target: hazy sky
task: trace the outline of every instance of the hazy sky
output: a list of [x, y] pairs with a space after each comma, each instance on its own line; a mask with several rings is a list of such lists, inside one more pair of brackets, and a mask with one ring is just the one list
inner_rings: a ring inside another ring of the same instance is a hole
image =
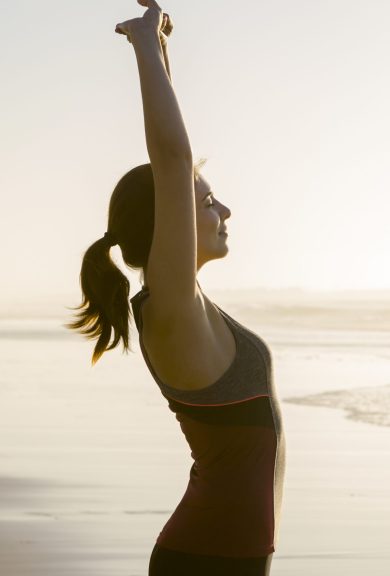
[[[203, 172], [218, 198], [230, 207], [233, 216], [228, 220], [230, 253], [225, 259], [208, 263], [198, 275], [204, 287], [242, 287], [339, 289], [390, 288], [390, 174], [389, 170], [390, 100], [390, 2], [386, 0], [248, 0], [242, 3], [225, 0], [168, 0], [161, 7], [172, 16], [175, 27], [169, 43], [173, 81], [196, 158], [209, 158]], [[2, 94], [1, 119], [1, 291], [3, 300], [79, 294], [79, 275], [82, 253], [106, 231], [108, 203], [114, 185], [127, 170], [147, 160], [141, 98], [134, 50], [125, 38], [114, 33], [116, 23], [142, 14], [144, 9], [134, 0], [101, 1], [1, 0], [0, 26]], [[129, 273], [133, 291], [138, 289], [138, 275]], [[118, 247], [112, 253], [121, 261]]]

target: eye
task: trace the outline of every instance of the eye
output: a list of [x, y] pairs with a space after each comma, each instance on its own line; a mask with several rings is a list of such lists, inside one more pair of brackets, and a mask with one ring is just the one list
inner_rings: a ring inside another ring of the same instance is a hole
[[207, 205], [208, 208], [215, 205], [214, 203], [211, 203]]

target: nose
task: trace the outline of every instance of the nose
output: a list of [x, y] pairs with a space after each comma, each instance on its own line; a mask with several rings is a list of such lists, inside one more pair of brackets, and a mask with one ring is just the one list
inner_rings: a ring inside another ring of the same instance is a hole
[[231, 212], [229, 208], [225, 206], [223, 206], [223, 209], [224, 219], [227, 219], [231, 217]]
[[218, 204], [216, 205], [219, 205], [219, 214], [222, 221], [223, 221], [231, 217], [231, 212], [229, 208], [221, 202], [214, 198], [214, 202]]

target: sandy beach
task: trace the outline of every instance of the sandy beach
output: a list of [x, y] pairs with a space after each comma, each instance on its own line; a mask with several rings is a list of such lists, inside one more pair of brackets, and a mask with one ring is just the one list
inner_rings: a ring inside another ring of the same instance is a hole
[[[0, 384], [2, 401], [0, 408], [1, 507], [0, 524], [0, 573], [9, 576], [147, 576], [148, 560], [157, 535], [184, 493], [192, 460], [178, 424], [145, 367], [138, 350], [127, 357], [117, 350], [109, 354], [92, 370], [89, 363], [92, 345], [64, 332], [55, 320], [18, 323], [9, 319], [0, 324], [2, 373]], [[282, 404], [287, 440], [287, 469], [281, 530], [272, 568], [272, 576], [361, 576], [389, 576], [390, 564], [388, 529], [390, 513], [390, 427], [384, 423], [349, 418], [344, 404], [350, 395], [353, 406], [364, 414], [364, 401], [373, 413], [390, 383], [390, 356], [385, 340], [370, 332], [365, 339], [354, 333], [354, 346], [348, 346], [347, 333], [314, 332], [305, 344], [309, 331], [299, 333], [278, 323], [261, 324], [262, 336], [271, 344], [275, 362], [275, 376]], [[246, 325], [260, 331], [261, 314]]]

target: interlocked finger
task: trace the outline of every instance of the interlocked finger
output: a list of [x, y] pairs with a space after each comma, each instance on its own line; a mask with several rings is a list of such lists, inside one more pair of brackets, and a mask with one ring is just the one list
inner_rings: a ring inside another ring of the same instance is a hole
[[163, 23], [161, 30], [166, 36], [168, 36], [172, 33], [173, 29], [173, 23], [168, 13], [163, 13], [163, 18], [164, 16]]

